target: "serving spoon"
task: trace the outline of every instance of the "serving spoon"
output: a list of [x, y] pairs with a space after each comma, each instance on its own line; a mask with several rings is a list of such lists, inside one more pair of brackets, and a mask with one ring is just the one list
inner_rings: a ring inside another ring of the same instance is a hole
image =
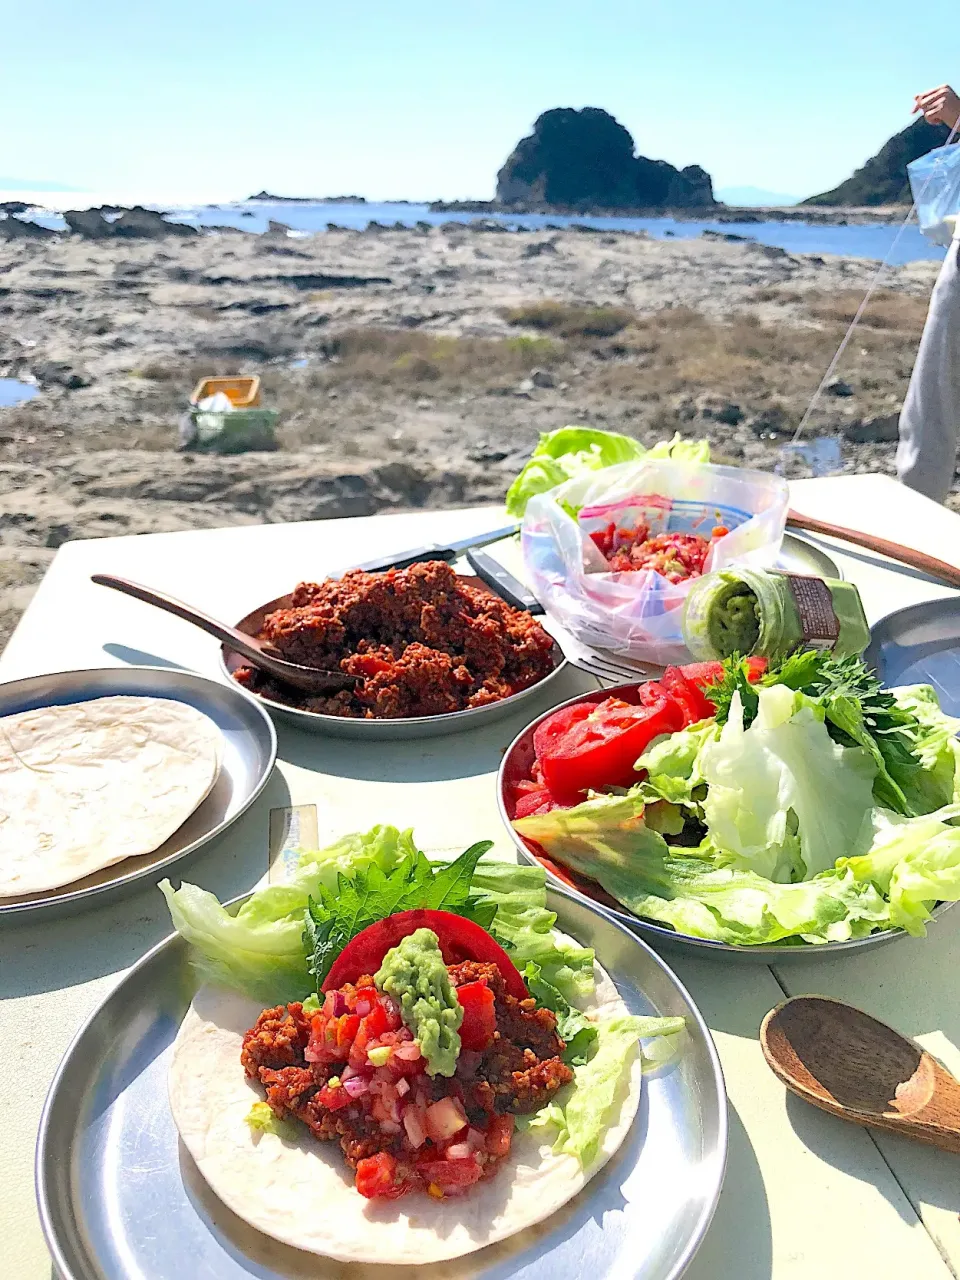
[[787, 518], [787, 527], [839, 539], [875, 552], [916, 569], [929, 576], [942, 581], [953, 587], [960, 587], [960, 568], [923, 552], [883, 538], [817, 519], [789, 510]]
[[960, 1082], [919, 1045], [873, 1017], [841, 1001], [826, 997], [807, 995], [787, 1000], [765, 1015], [760, 1031], [761, 1048], [768, 1065], [789, 1090], [816, 1107], [855, 1124], [886, 1130], [960, 1154]]
[[254, 666], [278, 680], [299, 690], [310, 693], [325, 693], [352, 688], [357, 684], [357, 678], [342, 672], [309, 667], [291, 663], [281, 658], [273, 645], [216, 620], [176, 599], [137, 583], [111, 575], [95, 574], [90, 578], [95, 584], [107, 587], [159, 608], [200, 628], [243, 656]]

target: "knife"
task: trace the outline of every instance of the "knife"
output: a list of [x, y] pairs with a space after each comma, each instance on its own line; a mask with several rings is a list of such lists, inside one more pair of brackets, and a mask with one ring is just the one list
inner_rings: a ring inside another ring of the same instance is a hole
[[466, 550], [466, 559], [478, 577], [507, 603], [517, 609], [526, 611], [532, 614], [543, 614], [544, 608], [529, 588], [506, 570], [493, 556], [481, 551]]
[[[485, 546], [515, 534], [519, 531], [519, 523], [515, 522], [498, 529], [446, 544], [436, 544], [418, 547], [398, 554], [391, 557], [381, 558], [351, 567], [366, 572], [381, 572], [392, 568], [403, 569], [425, 561], [440, 560], [450, 563], [470, 549]], [[344, 569], [329, 576], [336, 578], [348, 571]]]

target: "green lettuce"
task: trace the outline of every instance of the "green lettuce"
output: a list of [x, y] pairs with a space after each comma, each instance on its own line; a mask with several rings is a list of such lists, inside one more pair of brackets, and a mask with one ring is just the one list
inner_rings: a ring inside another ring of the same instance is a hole
[[705, 783], [701, 763], [704, 746], [719, 736], [720, 730], [714, 721], [706, 721], [680, 731], [655, 738], [635, 764], [636, 769], [647, 771], [647, 778], [639, 784], [639, 794], [650, 801], [667, 801], [673, 804], [697, 808], [703, 797]]
[[610, 1111], [620, 1093], [621, 1083], [642, 1039], [650, 1037], [674, 1036], [684, 1029], [683, 1018], [663, 1018], [617, 1015], [599, 1023], [595, 1052], [586, 1062], [574, 1068], [574, 1081], [533, 1118], [534, 1127], [553, 1125], [560, 1131], [552, 1150], [573, 1155], [586, 1168], [596, 1158], [601, 1138], [607, 1126]]
[[[403, 864], [415, 869], [421, 859], [411, 832], [379, 825], [367, 832], [348, 835], [325, 849], [301, 853], [301, 865], [289, 881], [257, 890], [237, 909], [225, 909], [213, 894], [186, 882], [176, 891], [167, 879], [160, 883], [175, 928], [191, 945], [191, 960], [201, 980], [238, 989], [268, 1005], [304, 999], [316, 990], [317, 982], [309, 970], [315, 958], [316, 938], [308, 949], [304, 936], [309, 904], [329, 901], [345, 883], [381, 886]], [[545, 978], [572, 1001], [593, 991], [593, 950], [553, 936], [556, 914], [547, 909], [544, 869], [482, 859], [476, 864], [469, 886], [470, 901], [480, 909], [472, 913], [486, 921], [496, 909], [490, 929], [520, 969], [531, 960], [541, 966]], [[438, 875], [433, 879], [449, 892], [445, 863], [432, 863]]]
[[585, 1064], [598, 1037], [597, 1029], [580, 1010], [570, 1005], [559, 989], [544, 978], [540, 966], [530, 961], [523, 970], [523, 976], [528, 990], [538, 1003], [554, 1012], [557, 1019], [557, 1033], [565, 1043], [563, 1061], [572, 1066]]
[[873, 782], [877, 767], [869, 753], [859, 747], [844, 747], [831, 740], [822, 708], [806, 696], [781, 684], [760, 690], [757, 715], [749, 729], [745, 729], [739, 694], [734, 695], [728, 719], [719, 738], [705, 745], [699, 765], [708, 788], [702, 807], [710, 836], [732, 866], [781, 883], [807, 879], [834, 866], [839, 852], [856, 849], [863, 823], [873, 806]]
[[706, 440], [685, 441], [677, 434], [669, 441], [659, 442], [649, 449], [633, 438], [617, 433], [579, 426], [568, 426], [552, 432], [541, 434], [531, 457], [511, 485], [506, 496], [506, 507], [509, 514], [518, 517], [522, 516], [530, 499], [537, 494], [549, 491], [577, 475], [645, 457], [709, 463], [709, 444]]

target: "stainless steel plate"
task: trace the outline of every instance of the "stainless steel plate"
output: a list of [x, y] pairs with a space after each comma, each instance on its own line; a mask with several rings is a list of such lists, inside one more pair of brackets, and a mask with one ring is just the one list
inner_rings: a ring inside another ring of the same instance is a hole
[[[539, 696], [566, 666], [566, 660], [558, 645], [553, 646], [554, 668], [543, 680], [512, 696], [484, 706], [447, 714], [403, 719], [353, 719], [322, 714], [288, 706], [258, 693], [250, 693], [276, 716], [310, 732], [368, 741], [415, 739], [439, 736], [481, 727], [515, 712], [528, 700]], [[250, 613], [236, 624], [237, 629], [252, 635], [259, 635], [267, 614], [291, 606], [290, 594], [271, 601]], [[221, 649], [221, 667], [230, 683], [234, 685], [233, 672], [249, 663], [225, 644]], [[484, 590], [488, 590], [478, 578], [469, 577], [470, 584]]]
[[955, 595], [910, 606], [887, 615], [871, 628], [871, 642], [864, 656], [866, 662], [876, 669], [884, 685], [889, 686], [925, 683], [935, 686], [942, 709], [951, 716], [960, 715], [960, 596]]
[[277, 750], [276, 732], [267, 714], [237, 687], [226, 688], [221, 684], [186, 671], [156, 668], [119, 667], [47, 674], [0, 685], [0, 717], [44, 706], [69, 704], [107, 696], [128, 695], [174, 699], [196, 708], [215, 723], [223, 736], [223, 757], [220, 775], [209, 795], [178, 831], [154, 852], [114, 864], [62, 888], [20, 897], [0, 899], [0, 919], [27, 912], [79, 907], [92, 896], [129, 885], [159, 873], [216, 837], [245, 812], [262, 790], [272, 770]]
[[[519, 854], [528, 862], [543, 866], [549, 881], [582, 899], [597, 903], [620, 923], [660, 947], [685, 949], [696, 948], [733, 958], [770, 964], [798, 958], [828, 958], [844, 952], [858, 952], [886, 944], [908, 936], [900, 929], [883, 930], [861, 939], [820, 944], [739, 946], [681, 934], [663, 925], [637, 917], [612, 898], [595, 882], [537, 855], [511, 825], [507, 803], [507, 789], [511, 782], [529, 776], [534, 759], [533, 735], [540, 722], [554, 712], [556, 708], [545, 713], [519, 733], [503, 756], [497, 779], [497, 800], [501, 819]], [[599, 702], [610, 697], [622, 697], [638, 687], [635, 683], [604, 688], [571, 698], [562, 707], [584, 702]], [[932, 912], [934, 922], [956, 903], [940, 903]]]
[[844, 573], [828, 553], [815, 544], [803, 538], [787, 532], [783, 538], [781, 549], [776, 562], [777, 568], [789, 573], [819, 576], [827, 578], [842, 579]]
[[49, 1247], [63, 1280], [166, 1280], [179, 1276], [219, 1280], [291, 1280], [303, 1277], [369, 1280], [386, 1275], [427, 1280], [507, 1279], [554, 1280], [584, 1276], [676, 1280], [692, 1258], [709, 1225], [723, 1180], [727, 1135], [725, 1092], [716, 1050], [697, 1008], [671, 971], [648, 947], [592, 906], [551, 888], [548, 901], [562, 929], [595, 949], [632, 1012], [684, 1016], [687, 1025], [680, 1057], [646, 1079], [637, 1120], [619, 1153], [574, 1201], [540, 1226], [463, 1259], [427, 1267], [374, 1267], [328, 1262], [266, 1238], [235, 1216], [209, 1190], [178, 1138], [167, 1100], [166, 1079], [172, 1042], [196, 986], [183, 940], [174, 936], [153, 949], [112, 992], [75, 1038], [52, 1083], [39, 1128], [36, 1173], [40, 1214]]

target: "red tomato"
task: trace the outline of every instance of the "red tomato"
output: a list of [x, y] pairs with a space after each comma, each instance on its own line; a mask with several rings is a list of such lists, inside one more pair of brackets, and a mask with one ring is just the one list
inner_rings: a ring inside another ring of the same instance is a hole
[[547, 787], [539, 787], [518, 796], [514, 808], [514, 818], [518, 819], [536, 814], [547, 813], [558, 806]]
[[332, 1087], [328, 1084], [322, 1087], [317, 1095], [317, 1099], [320, 1104], [330, 1110], [336, 1110], [349, 1105], [352, 1100], [346, 1089], [341, 1085], [336, 1085]]
[[669, 667], [661, 678], [662, 685], [680, 706], [684, 713], [685, 725], [690, 725], [714, 716], [715, 708], [696, 683], [686, 677], [681, 668]]
[[491, 1044], [496, 1027], [495, 1002], [493, 991], [488, 987], [485, 978], [457, 987], [457, 997], [463, 1009], [463, 1020], [459, 1031], [462, 1047], [474, 1051], [483, 1051]]
[[[708, 685], [717, 683], [723, 679], [723, 664], [718, 661], [687, 664], [680, 668], [683, 675], [702, 689]], [[760, 656], [751, 656], [746, 659], [748, 680], [752, 683], [756, 683], [767, 670], [767, 659]]]
[[445, 1192], [454, 1192], [464, 1189], [480, 1180], [483, 1170], [475, 1156], [450, 1159], [423, 1159], [417, 1162], [417, 1171], [426, 1183], [435, 1185]]
[[565, 736], [575, 724], [587, 719], [595, 710], [595, 704], [579, 703], [562, 708], [546, 719], [535, 729], [533, 738], [535, 755], [538, 765], [550, 749], [551, 745]]
[[375, 1155], [359, 1160], [356, 1169], [356, 1188], [361, 1195], [367, 1198], [397, 1199], [411, 1190], [413, 1184], [406, 1175], [406, 1171], [399, 1165], [394, 1157], [386, 1152], [380, 1152]]
[[350, 941], [334, 962], [321, 988], [324, 992], [337, 989], [365, 974], [376, 974], [386, 952], [419, 928], [428, 928], [437, 935], [445, 963], [454, 964], [467, 960], [497, 964], [509, 993], [522, 1000], [529, 997], [521, 975], [501, 946], [481, 926], [453, 913], [428, 909], [417, 909], [390, 916], [364, 929]]
[[681, 708], [658, 687], [651, 690], [648, 685], [641, 693], [645, 705], [635, 706], [612, 697], [599, 704], [585, 704], [588, 714], [571, 723], [566, 732], [545, 741], [540, 763], [545, 781], [554, 797], [562, 804], [579, 804], [588, 789], [599, 789], [606, 786], [630, 786], [639, 779], [634, 764], [652, 738], [682, 729], [684, 717]]

